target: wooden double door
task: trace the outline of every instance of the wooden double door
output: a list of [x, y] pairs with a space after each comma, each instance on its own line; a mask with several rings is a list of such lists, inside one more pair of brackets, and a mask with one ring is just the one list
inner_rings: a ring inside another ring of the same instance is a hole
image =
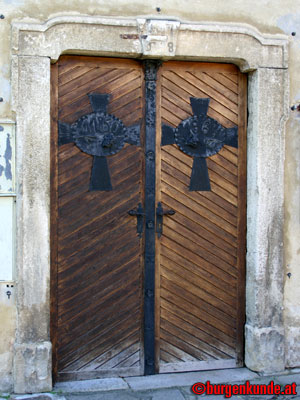
[[166, 62], [63, 56], [52, 68], [51, 247], [51, 331], [54, 375], [58, 379], [82, 379], [236, 367], [243, 365], [244, 281], [246, 191], [246, 79], [234, 65], [187, 62]]

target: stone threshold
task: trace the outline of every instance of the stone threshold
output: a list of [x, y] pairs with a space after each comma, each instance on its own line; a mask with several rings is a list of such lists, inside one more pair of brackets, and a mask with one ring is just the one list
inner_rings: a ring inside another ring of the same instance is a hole
[[57, 382], [54, 388], [54, 391], [60, 393], [74, 393], [123, 390], [129, 389], [136, 391], [155, 389], [162, 389], [183, 386], [191, 386], [197, 382], [204, 382], [209, 380], [213, 383], [222, 383], [230, 381], [239, 381], [252, 380], [258, 378], [258, 374], [253, 372], [246, 368], [240, 368], [238, 369], [233, 369], [215, 370], [195, 372], [158, 374], [156, 375], [121, 378], [109, 378], [70, 382]]
[[85, 394], [101, 392], [113, 392], [120, 391], [120, 396], [122, 391], [139, 392], [175, 388], [190, 388], [195, 382], [205, 382], [209, 380], [212, 384], [232, 383], [243, 383], [248, 380], [252, 383], [261, 383], [268, 384], [270, 380], [274, 380], [277, 384], [284, 385], [289, 383], [296, 382], [299, 390], [300, 382], [300, 369], [286, 370], [280, 373], [270, 375], [266, 374], [258, 374], [246, 368], [216, 370], [181, 373], [171, 373], [146, 376], [122, 378], [108, 378], [88, 380], [61, 382], [56, 383], [51, 393], [28, 394], [7, 396], [3, 397], [0, 394], [0, 399], [21, 400], [65, 400], [64, 395], [73, 394]]

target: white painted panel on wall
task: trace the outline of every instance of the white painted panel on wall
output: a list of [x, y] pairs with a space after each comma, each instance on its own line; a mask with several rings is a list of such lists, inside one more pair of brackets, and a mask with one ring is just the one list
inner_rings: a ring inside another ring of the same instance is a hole
[[14, 205], [15, 197], [0, 197], [0, 256], [0, 281], [9, 281], [13, 280], [13, 256], [14, 252], [13, 239], [13, 225]]
[[12, 193], [15, 191], [14, 184], [15, 154], [15, 127], [14, 123], [10, 122], [0, 122], [0, 194]]

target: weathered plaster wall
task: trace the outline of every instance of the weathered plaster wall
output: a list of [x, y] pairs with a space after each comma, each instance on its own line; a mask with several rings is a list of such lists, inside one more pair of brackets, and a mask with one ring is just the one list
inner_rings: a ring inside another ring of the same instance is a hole
[[[41, 0], [2, 0], [0, 12], [6, 16], [0, 22], [0, 67], [1, 91], [0, 95], [4, 100], [0, 105], [0, 116], [12, 117], [10, 101], [10, 25], [12, 20], [43, 22], [56, 15], [80, 15], [121, 16], [137, 16], [161, 18], [175, 18], [188, 21], [247, 23], [257, 28], [263, 33], [279, 33], [284, 31], [290, 35], [289, 28], [295, 25], [288, 20], [296, 19], [296, 13], [300, 5], [299, 0], [261, 0], [248, 0], [244, 1], [234, 0], [229, 3], [221, 0], [170, 0], [158, 1], [150, 0], [146, 2], [142, 0], [129, 1], [125, 0], [104, 0], [100, 2], [96, 0], [55, 0], [51, 1]], [[158, 6], [162, 11], [156, 11]]]
[[[11, 50], [11, 21], [43, 22], [57, 15], [80, 15], [136, 17], [136, 16], [158, 18], [175, 18], [185, 21], [240, 23], [248, 23], [263, 33], [286, 33], [290, 38], [290, 59], [289, 63], [290, 79], [290, 104], [296, 104], [300, 99], [300, 78], [299, 74], [300, 56], [300, 0], [233, 0], [229, 3], [222, 0], [178, 0], [150, 1], [138, 0], [134, 1], [122, 0], [56, 0], [49, 1], [42, 0], [0, 0], [0, 12], [5, 18], [0, 20], [0, 96], [3, 100], [0, 104], [0, 119], [14, 119], [14, 114], [11, 107]], [[300, 262], [300, 231], [299, 227], [300, 217], [300, 116], [300, 111], [291, 111], [286, 132], [286, 145], [285, 178], [286, 182], [285, 203], [285, 213], [286, 217], [284, 242], [285, 248], [285, 324], [287, 339], [285, 344], [286, 348], [286, 366], [291, 367], [300, 366], [300, 293], [299, 289], [300, 273], [298, 266]], [[13, 302], [8, 303], [7, 296], [0, 294], [0, 326], [5, 328], [0, 331], [0, 391], [6, 391], [11, 388], [12, 352], [16, 322], [15, 308]], [[291, 32], [296, 32], [296, 36], [291, 36]], [[291, 272], [290, 279], [286, 274]], [[158, 6], [162, 11], [156, 11]], [[5, 289], [5, 283], [1, 283]]]
[[[300, 279], [300, 272], [299, 268], [300, 260], [300, 165], [300, 109], [291, 112], [286, 128], [286, 151], [285, 174], [285, 292], [285, 317], [286, 339], [286, 363], [287, 367], [295, 367], [300, 365], [300, 293], [299, 289]], [[300, 13], [293, 13], [291, 8], [290, 13], [281, 16], [277, 21], [277, 25], [286, 33], [294, 32], [297, 34], [291, 37], [290, 48], [290, 62], [289, 66], [290, 74], [290, 103], [296, 107], [300, 104], [300, 78], [299, 74], [300, 56]]]

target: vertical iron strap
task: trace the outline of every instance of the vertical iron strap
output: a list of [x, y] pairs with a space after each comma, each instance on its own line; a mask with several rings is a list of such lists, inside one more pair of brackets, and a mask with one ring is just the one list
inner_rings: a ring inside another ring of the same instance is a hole
[[155, 318], [154, 312], [155, 300], [155, 208], [155, 157], [156, 135], [156, 84], [157, 72], [160, 62], [156, 60], [144, 60], [146, 95], [146, 105], [145, 145], [145, 212], [146, 218], [145, 241], [145, 263], [144, 286], [144, 329], [145, 375], [150, 375], [155, 373]]

